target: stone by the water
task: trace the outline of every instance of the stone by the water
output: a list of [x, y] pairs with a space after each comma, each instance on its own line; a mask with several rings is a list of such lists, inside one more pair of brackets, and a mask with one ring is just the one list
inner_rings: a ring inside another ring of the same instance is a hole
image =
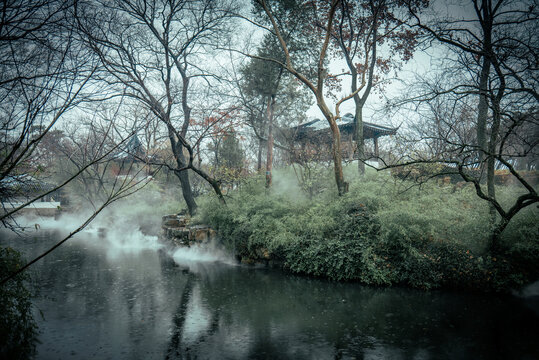
[[217, 232], [206, 225], [189, 225], [190, 219], [185, 215], [173, 214], [171, 215], [166, 215], [162, 217], [161, 236], [162, 241], [175, 247], [182, 246], [188, 247], [197, 244], [205, 244], [213, 241], [217, 239]]

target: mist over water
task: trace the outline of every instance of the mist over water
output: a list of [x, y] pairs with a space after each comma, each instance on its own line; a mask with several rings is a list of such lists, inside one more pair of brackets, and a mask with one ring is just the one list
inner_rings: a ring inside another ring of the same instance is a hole
[[230, 265], [235, 265], [236, 263], [232, 255], [228, 253], [223, 249], [214, 244], [207, 244], [203, 245], [196, 245], [189, 247], [181, 247], [171, 251], [172, 257], [177, 264], [191, 264], [197, 262], [218, 262]]
[[[206, 263], [217, 262], [233, 265], [237, 263], [232, 255], [226, 252], [224, 248], [215, 243], [197, 245], [189, 247], [174, 247], [166, 246], [166, 240], [160, 240], [158, 235], [162, 216], [150, 213], [134, 212], [129, 204], [121, 204], [106, 209], [100, 214], [86, 227], [67, 242], [80, 242], [89, 247], [103, 248], [110, 259], [116, 258], [122, 254], [136, 253], [146, 250], [163, 251], [179, 265], [189, 265], [193, 268], [196, 262]], [[30, 216], [22, 216], [17, 219], [18, 224], [25, 229], [26, 234], [33, 235], [53, 231], [63, 237], [67, 236], [85, 221], [91, 215], [90, 211], [77, 214], [63, 214], [56, 219], [52, 217]]]

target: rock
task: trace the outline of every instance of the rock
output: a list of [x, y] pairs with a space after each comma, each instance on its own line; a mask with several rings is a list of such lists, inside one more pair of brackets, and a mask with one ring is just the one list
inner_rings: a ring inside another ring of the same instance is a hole
[[163, 221], [162, 226], [167, 227], [181, 227], [182, 225], [179, 219], [175, 218], [171, 218], [173, 219], [167, 219]]
[[162, 221], [163, 223], [168, 220], [172, 219], [176, 219], [178, 218], [177, 215], [173, 214], [174, 215], [166, 215], [162, 217]]
[[217, 239], [217, 232], [206, 225], [197, 225], [189, 226], [190, 219], [188, 216], [178, 215], [166, 215], [162, 217], [162, 232], [164, 239], [169, 241], [175, 246], [189, 246], [197, 244], [206, 243]]
[[170, 228], [166, 230], [166, 236], [176, 238], [188, 240], [189, 238], [189, 229], [185, 228]]
[[165, 228], [171, 227], [175, 228], [186, 227], [190, 221], [189, 217], [185, 216], [177, 215], [166, 215], [162, 217], [162, 227]]
[[180, 216], [179, 215], [178, 219], [180, 226], [184, 227], [189, 225], [190, 219], [188, 217]]
[[270, 254], [268, 250], [269, 249], [264, 248], [260, 248], [255, 251], [255, 252], [258, 258], [261, 259], [270, 259]]
[[208, 229], [195, 229], [194, 238], [195, 241], [198, 242], [203, 243], [208, 241]]
[[209, 227], [205, 225], [197, 225], [189, 227], [190, 231], [189, 238], [192, 241], [199, 243], [204, 243], [209, 241], [209, 237], [208, 235], [209, 231]]

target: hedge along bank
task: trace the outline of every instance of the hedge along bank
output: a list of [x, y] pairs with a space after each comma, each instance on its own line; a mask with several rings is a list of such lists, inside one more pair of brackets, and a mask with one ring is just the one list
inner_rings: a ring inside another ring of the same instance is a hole
[[471, 188], [457, 189], [432, 185], [426, 189], [403, 191], [403, 183], [387, 182], [371, 177], [353, 185], [349, 194], [338, 198], [328, 191], [312, 200], [293, 198], [287, 195], [267, 194], [260, 182], [252, 181], [233, 194], [226, 208], [210, 198], [202, 203], [197, 221], [206, 223], [217, 231], [225, 245], [244, 263], [262, 262], [281, 266], [291, 272], [343, 281], [357, 281], [371, 285], [403, 285], [425, 289], [445, 287], [490, 291], [505, 291], [538, 280], [539, 247], [535, 239], [538, 229], [535, 219], [537, 215], [536, 209], [530, 209], [517, 218], [506, 231], [503, 238], [507, 247], [503, 253], [492, 254], [485, 250], [489, 230], [487, 206], [476, 198]]

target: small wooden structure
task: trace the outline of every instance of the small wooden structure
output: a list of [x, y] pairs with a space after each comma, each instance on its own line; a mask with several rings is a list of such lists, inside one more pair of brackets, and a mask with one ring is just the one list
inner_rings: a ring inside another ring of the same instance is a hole
[[[299, 159], [306, 156], [321, 159], [329, 156], [332, 144], [332, 137], [327, 120], [315, 119], [313, 120], [288, 129], [288, 136], [294, 144], [299, 145], [295, 158]], [[354, 116], [349, 113], [340, 118], [337, 122], [341, 134], [342, 146], [342, 154], [344, 159], [352, 160], [357, 158], [355, 142], [355, 131]], [[385, 136], [396, 134], [398, 128], [383, 126], [367, 122], [363, 122], [363, 139], [373, 139], [374, 151], [371, 155], [378, 158], [379, 154], [378, 138]], [[321, 154], [326, 154], [326, 156], [321, 156]]]

